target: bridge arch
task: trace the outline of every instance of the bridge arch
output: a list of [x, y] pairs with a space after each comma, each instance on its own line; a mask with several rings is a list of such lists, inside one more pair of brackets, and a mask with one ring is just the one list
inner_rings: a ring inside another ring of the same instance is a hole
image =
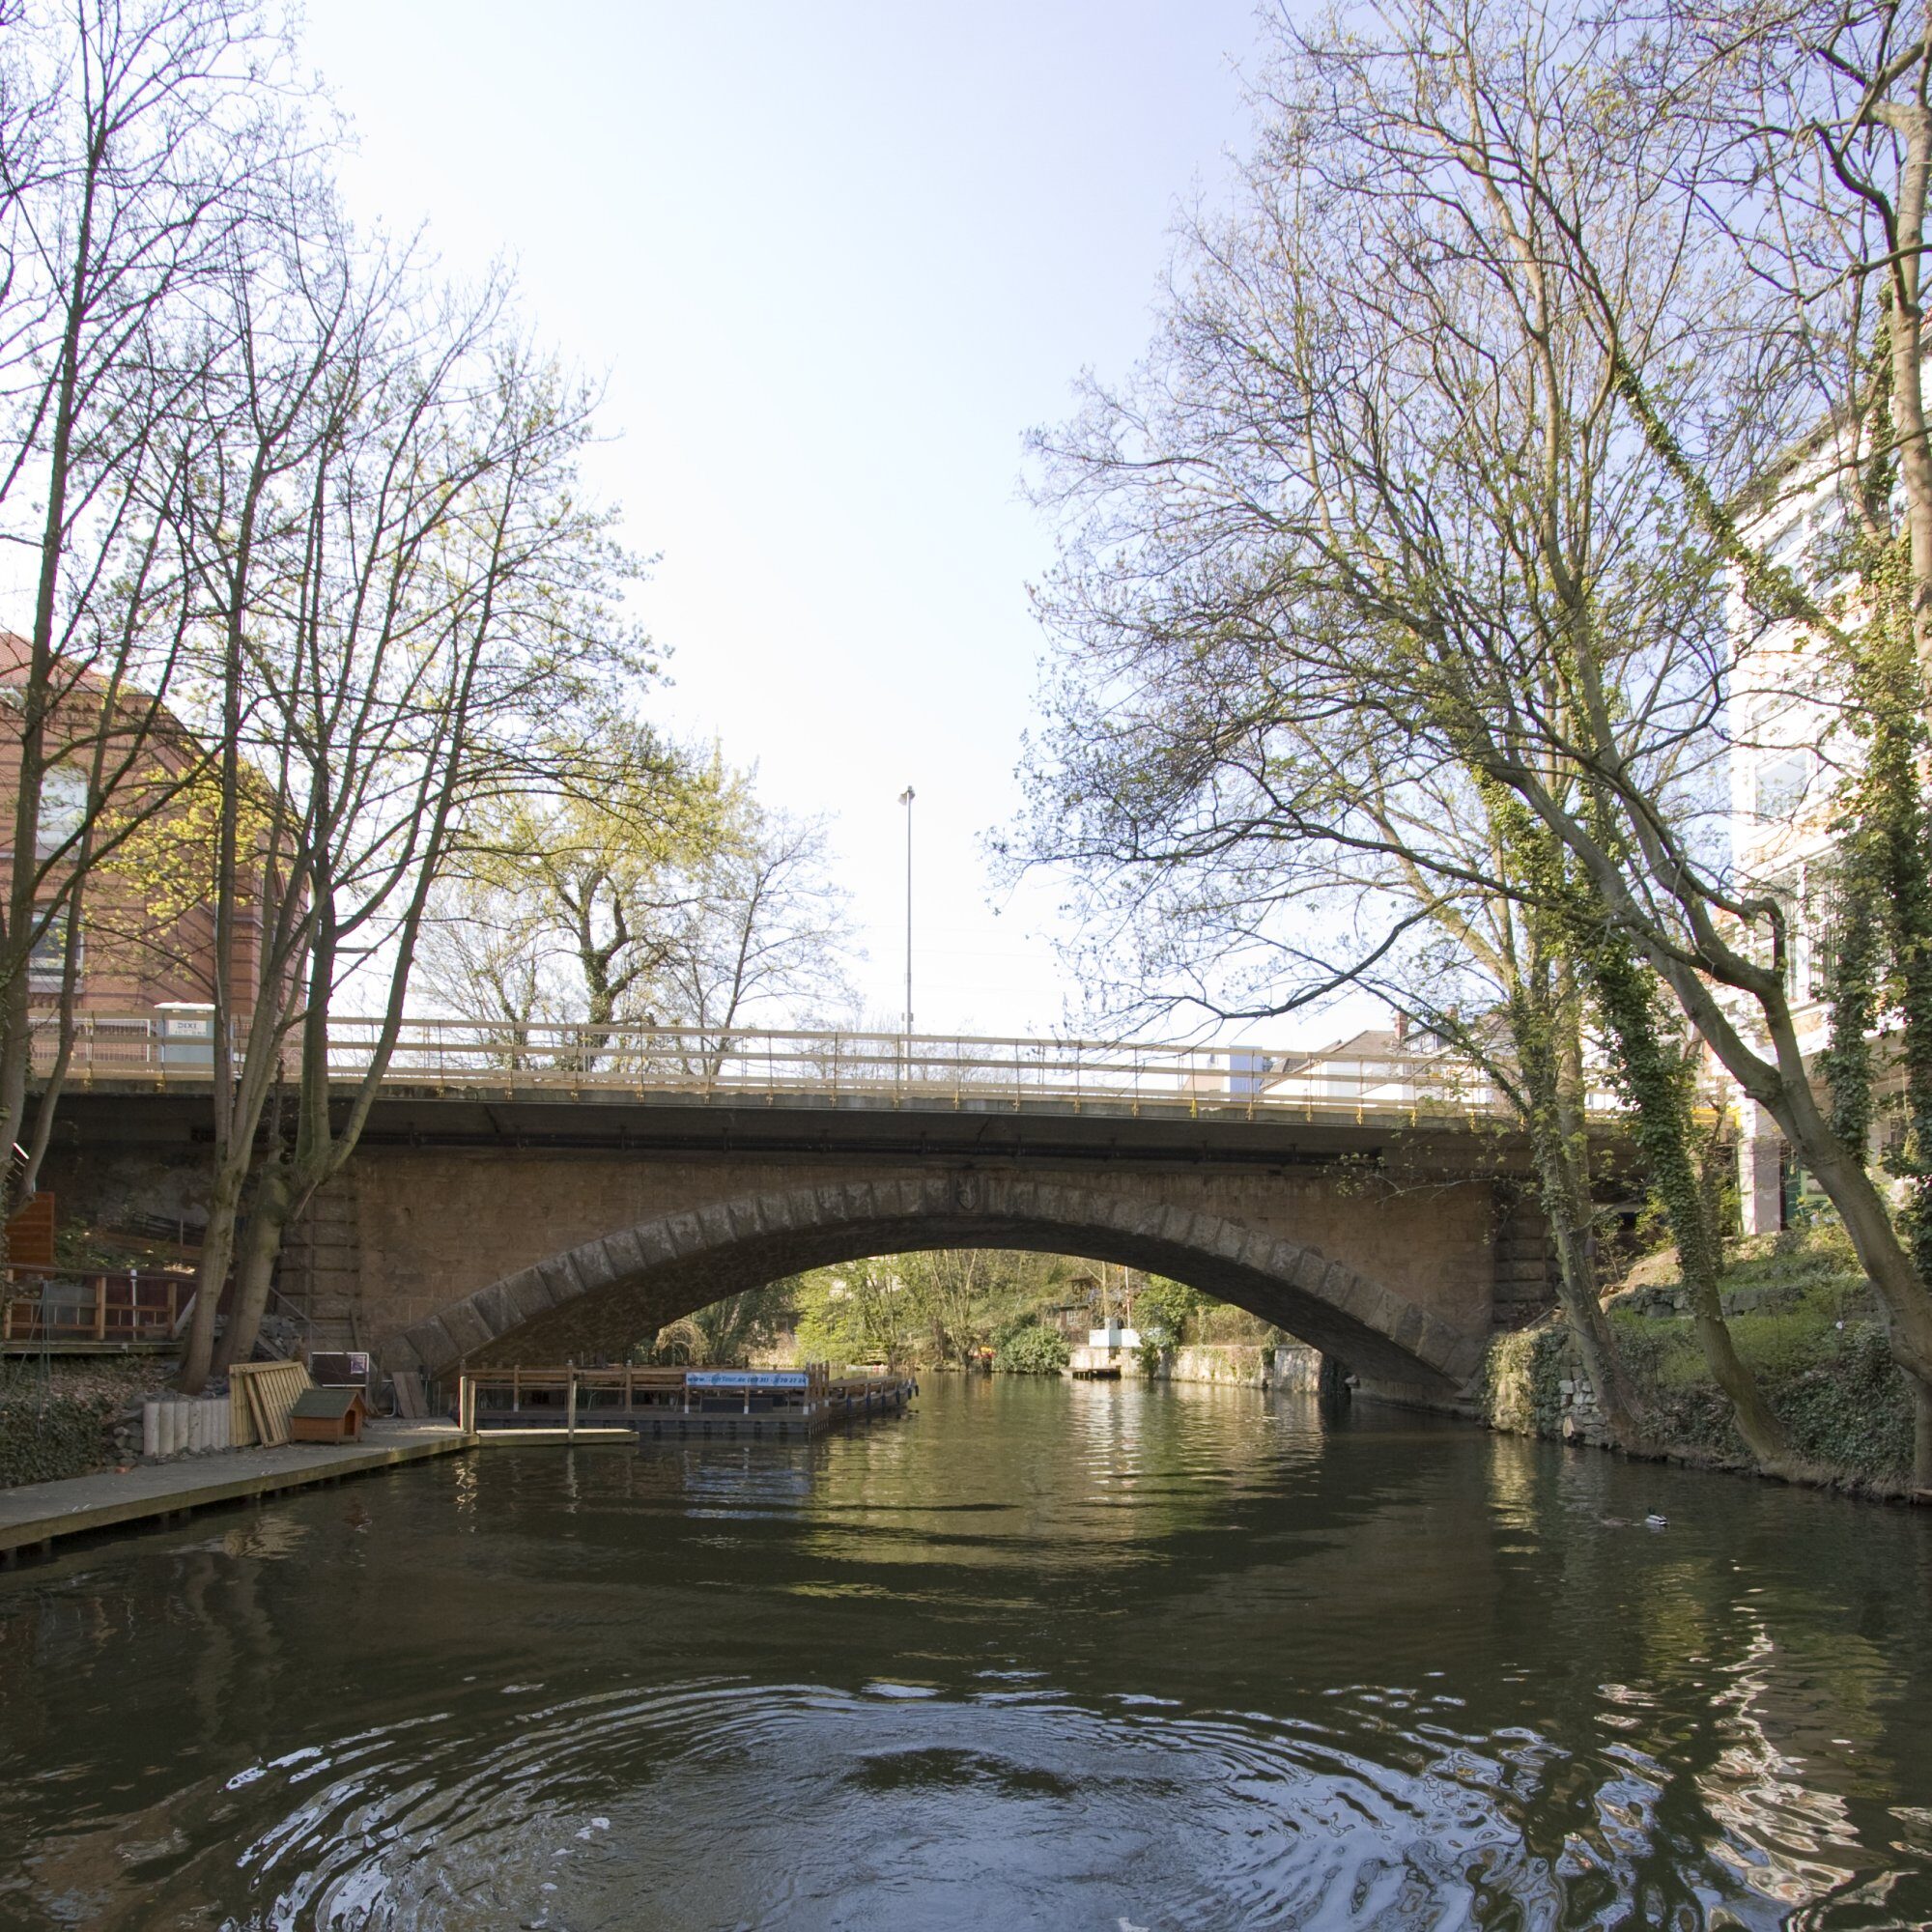
[[1222, 1217], [1140, 1202], [1110, 1192], [996, 1173], [964, 1171], [756, 1192], [649, 1220], [560, 1251], [461, 1298], [379, 1347], [384, 1367], [446, 1376], [465, 1364], [556, 1361], [622, 1350], [630, 1342], [724, 1296], [792, 1273], [873, 1255], [968, 1246], [1066, 1253], [1165, 1274], [1254, 1313], [1371, 1377], [1441, 1388], [1465, 1384], [1480, 1365], [1483, 1342], [1313, 1247], [1272, 1237]]

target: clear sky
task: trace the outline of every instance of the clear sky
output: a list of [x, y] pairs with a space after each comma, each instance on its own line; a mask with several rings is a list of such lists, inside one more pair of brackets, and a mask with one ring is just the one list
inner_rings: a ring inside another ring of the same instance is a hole
[[1077, 1004], [1050, 947], [1058, 895], [1044, 885], [999, 909], [978, 840], [1015, 810], [1014, 766], [1031, 712], [1041, 644], [1025, 594], [1050, 558], [1050, 535], [1017, 495], [1025, 430], [1065, 413], [1076, 371], [1122, 372], [1146, 341], [1176, 209], [1198, 193], [1217, 194], [1246, 129], [1237, 72], [1258, 38], [1252, 0], [985, 0], [974, 7], [789, 0], [311, 0], [306, 45], [359, 135], [344, 186], [357, 215], [426, 229], [449, 270], [468, 274], [499, 254], [516, 264], [539, 330], [609, 383], [598, 480], [624, 504], [633, 545], [660, 554], [639, 612], [674, 657], [660, 715], [758, 768], [763, 796], [797, 812], [825, 813], [869, 955], [860, 969], [868, 1013], [895, 1016], [902, 1006], [904, 820], [897, 794], [916, 786], [915, 1008], [922, 1030], [1047, 1031]]

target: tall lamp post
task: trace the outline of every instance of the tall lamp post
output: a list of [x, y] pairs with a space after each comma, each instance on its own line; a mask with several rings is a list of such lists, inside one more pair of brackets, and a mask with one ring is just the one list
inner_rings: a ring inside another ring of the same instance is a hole
[[906, 810], [906, 892], [905, 995], [903, 1020], [906, 1058], [909, 1069], [913, 1023], [912, 974], [913, 889], [913, 819], [912, 809], [916, 793], [910, 783], [899, 796], [898, 802]]

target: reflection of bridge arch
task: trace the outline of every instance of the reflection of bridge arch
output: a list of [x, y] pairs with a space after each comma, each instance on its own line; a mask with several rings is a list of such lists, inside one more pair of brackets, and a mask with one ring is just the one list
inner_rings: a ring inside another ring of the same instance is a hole
[[1217, 1216], [1134, 1201], [1115, 1193], [980, 1171], [756, 1192], [651, 1220], [562, 1251], [470, 1293], [382, 1346], [384, 1365], [444, 1375], [463, 1362], [553, 1361], [618, 1351], [639, 1337], [725, 1295], [784, 1275], [867, 1256], [949, 1247], [1004, 1247], [1073, 1254], [1165, 1274], [1256, 1314], [1373, 1378], [1443, 1386], [1464, 1383], [1479, 1366], [1484, 1342], [1313, 1248], [1269, 1236]]

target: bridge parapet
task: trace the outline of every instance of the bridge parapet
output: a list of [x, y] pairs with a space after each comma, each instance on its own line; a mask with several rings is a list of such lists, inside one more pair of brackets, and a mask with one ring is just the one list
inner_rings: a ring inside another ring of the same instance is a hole
[[[1514, 1120], [1512, 1110], [1485, 1069], [1442, 1051], [1385, 1054], [1009, 1037], [529, 1023], [416, 1018], [404, 1022], [384, 1080], [388, 1089], [522, 1096], [622, 1095], [739, 1105], [761, 1100], [842, 1108], [990, 1111], [1040, 1108], [1078, 1112], [1343, 1122], [1456, 1129]], [[152, 1016], [87, 1015], [79, 1021], [68, 1079], [82, 1087], [140, 1086], [192, 1090], [211, 1078], [208, 1040], [184, 1037]], [[344, 1018], [329, 1022], [330, 1064], [345, 1084], [365, 1078], [384, 1034], [377, 1019]], [[1607, 1127], [1615, 1126], [1621, 1103], [1607, 1089], [1592, 1089], [1589, 1111]], [[54, 1057], [51, 1037], [39, 1041], [42, 1070]]]

